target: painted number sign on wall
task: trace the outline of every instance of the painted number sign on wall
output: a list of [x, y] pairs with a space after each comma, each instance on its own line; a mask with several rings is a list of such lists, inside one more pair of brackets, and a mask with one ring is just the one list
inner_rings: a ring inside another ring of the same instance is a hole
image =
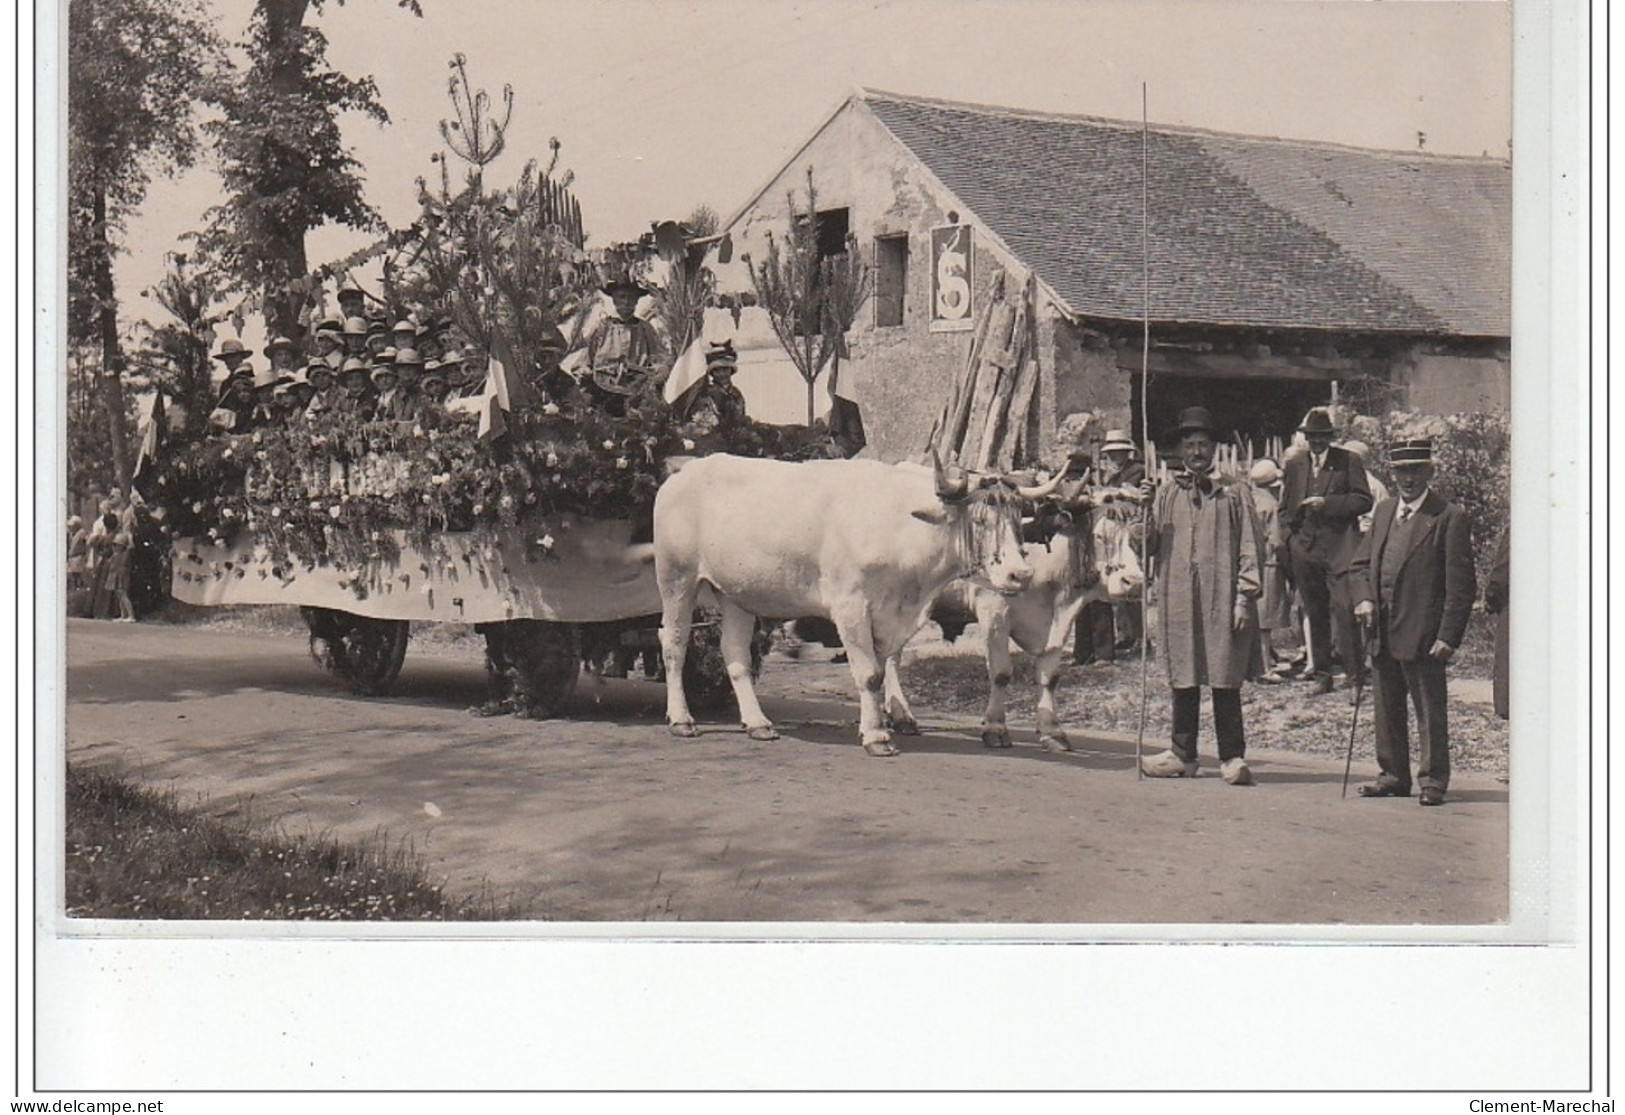
[[973, 326], [972, 299], [972, 229], [965, 224], [932, 229], [931, 234], [931, 331], [970, 330]]

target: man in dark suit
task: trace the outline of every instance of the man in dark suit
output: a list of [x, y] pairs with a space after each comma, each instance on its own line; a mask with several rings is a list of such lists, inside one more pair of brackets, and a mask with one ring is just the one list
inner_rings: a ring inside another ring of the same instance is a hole
[[1446, 695], [1446, 666], [1462, 641], [1476, 589], [1469, 525], [1465, 511], [1430, 488], [1434, 472], [1431, 441], [1426, 438], [1395, 442], [1389, 458], [1398, 493], [1376, 507], [1371, 531], [1361, 544], [1351, 567], [1357, 618], [1372, 626], [1378, 780], [1359, 788], [1363, 797], [1409, 797], [1411, 778], [1407, 702], [1415, 704], [1418, 722], [1420, 804], [1427, 806], [1443, 805], [1450, 772]]
[[[1335, 431], [1328, 412], [1316, 407], [1299, 428], [1308, 442], [1310, 452], [1287, 459], [1279, 519], [1286, 533], [1290, 572], [1309, 621], [1311, 657], [1315, 668], [1317, 695], [1333, 689], [1330, 669], [1332, 637], [1331, 606], [1334, 580], [1345, 576], [1361, 537], [1357, 521], [1373, 504], [1363, 465], [1348, 452], [1331, 446]], [[1339, 631], [1339, 653], [1352, 681], [1357, 678], [1362, 665], [1352, 627]]]

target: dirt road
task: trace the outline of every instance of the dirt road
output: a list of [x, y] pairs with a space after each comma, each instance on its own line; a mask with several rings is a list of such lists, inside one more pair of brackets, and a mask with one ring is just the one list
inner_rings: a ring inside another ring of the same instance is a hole
[[[925, 733], [894, 759], [868, 758], [855, 743], [856, 700], [830, 698], [848, 685], [844, 666], [770, 661], [760, 691], [784, 738], [751, 744], [736, 726], [710, 723], [699, 740], [674, 740], [663, 727], [663, 690], [645, 681], [582, 683], [570, 720], [534, 722], [469, 717], [484, 688], [479, 657], [410, 653], [395, 697], [351, 697], [314, 666], [300, 637], [70, 620], [68, 629], [67, 754], [72, 762], [114, 768], [221, 812], [244, 809], [289, 831], [410, 841], [454, 893], [489, 887], [528, 902], [538, 920], [600, 922], [1491, 924], [1507, 917], [1508, 789], [1489, 775], [1459, 775], [1443, 808], [1420, 809], [1414, 800], [1340, 800], [1341, 762], [1259, 750], [1249, 756], [1260, 784], [1236, 789], [1220, 781], [1204, 740], [1204, 777], [1188, 781], [1135, 780], [1132, 737], [1074, 736], [1074, 755], [1046, 755], [1022, 732], [1013, 751], [985, 751], [971, 722], [947, 722], [918, 707]], [[1375, 773], [1356, 762], [1355, 780]]]

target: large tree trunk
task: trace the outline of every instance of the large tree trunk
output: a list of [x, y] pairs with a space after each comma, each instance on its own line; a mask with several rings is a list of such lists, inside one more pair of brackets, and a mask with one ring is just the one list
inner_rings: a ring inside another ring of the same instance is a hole
[[126, 410], [122, 381], [123, 362], [119, 350], [116, 300], [111, 264], [112, 247], [108, 239], [108, 232], [105, 190], [98, 189], [95, 194], [93, 218], [96, 247], [95, 278], [102, 354], [99, 393], [108, 426], [114, 473], [118, 486], [127, 493], [131, 478], [129, 455], [125, 437]]
[[[264, 316], [269, 336], [298, 337], [300, 330], [299, 317], [305, 307], [305, 292], [291, 285], [299, 282], [309, 273], [303, 229], [284, 229], [283, 234], [260, 246], [266, 256], [282, 262], [281, 272], [288, 280], [262, 292]], [[304, 22], [311, 0], [259, 0], [259, 7], [265, 16], [270, 58], [283, 61], [270, 72], [272, 89], [280, 97], [297, 100], [302, 76], [295, 61], [294, 40], [304, 33]]]

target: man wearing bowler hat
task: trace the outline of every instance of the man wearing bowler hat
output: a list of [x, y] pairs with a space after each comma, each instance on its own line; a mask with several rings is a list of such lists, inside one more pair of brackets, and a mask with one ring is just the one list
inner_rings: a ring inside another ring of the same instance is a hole
[[1146, 541], [1147, 553], [1159, 559], [1155, 572], [1161, 624], [1160, 641], [1167, 667], [1173, 703], [1171, 748], [1142, 760], [1142, 771], [1149, 777], [1190, 777], [1196, 774], [1201, 685], [1210, 687], [1221, 776], [1232, 785], [1250, 785], [1254, 779], [1247, 764], [1240, 687], [1246, 677], [1260, 672], [1255, 604], [1261, 587], [1253, 506], [1248, 485], [1213, 471], [1217, 438], [1207, 409], [1193, 406], [1182, 411], [1173, 435], [1178, 444], [1177, 459], [1184, 467], [1172, 483], [1156, 487], [1147, 479], [1141, 491], [1153, 500]]
[[1356, 616], [1372, 630], [1376, 751], [1379, 779], [1358, 789], [1362, 797], [1406, 797], [1412, 789], [1407, 703], [1415, 706], [1418, 722], [1420, 803], [1425, 806], [1443, 805], [1450, 775], [1446, 667], [1463, 638], [1477, 587], [1466, 511], [1430, 488], [1435, 471], [1430, 438], [1395, 441], [1390, 450], [1390, 464], [1398, 494], [1377, 505], [1370, 533], [1365, 536], [1350, 566]]
[[[1321, 407], [1311, 411], [1299, 429], [1308, 443], [1308, 452], [1286, 460], [1279, 520], [1286, 534], [1290, 572], [1309, 621], [1311, 657], [1315, 668], [1316, 694], [1331, 693], [1332, 609], [1333, 596], [1343, 591], [1334, 582], [1346, 576], [1360, 537], [1358, 521], [1373, 505], [1364, 467], [1346, 450], [1332, 446], [1335, 430], [1329, 413]], [[1362, 666], [1353, 625], [1339, 625], [1339, 650], [1351, 683], [1358, 679]]]

